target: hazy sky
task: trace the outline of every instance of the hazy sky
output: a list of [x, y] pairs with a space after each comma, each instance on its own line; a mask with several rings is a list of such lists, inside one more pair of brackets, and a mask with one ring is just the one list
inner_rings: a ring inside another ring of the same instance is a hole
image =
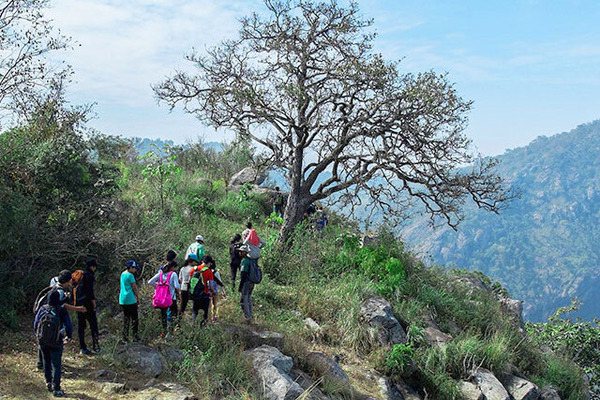
[[[379, 34], [375, 41], [375, 49], [391, 61], [403, 58], [400, 68], [405, 72], [432, 70], [448, 73], [462, 97], [475, 101], [466, 135], [473, 139], [474, 150], [487, 155], [500, 154], [506, 149], [525, 145], [539, 135], [549, 135], [569, 130], [580, 124], [600, 118], [600, 0], [435, 0], [386, 1], [358, 0], [364, 17], [374, 18], [374, 28]], [[165, 105], [158, 106], [150, 86], [161, 81], [176, 68], [189, 68], [183, 58], [193, 47], [200, 50], [235, 36], [239, 27], [239, 18], [264, 8], [261, 0], [52, 0], [49, 15], [64, 34], [72, 36], [78, 44], [74, 50], [61, 54], [75, 69], [74, 83], [68, 88], [67, 97], [75, 104], [96, 102], [97, 117], [90, 125], [108, 134], [168, 139], [181, 143], [201, 136], [207, 141], [222, 141], [228, 135], [203, 126], [193, 117], [176, 110], [171, 114]]]

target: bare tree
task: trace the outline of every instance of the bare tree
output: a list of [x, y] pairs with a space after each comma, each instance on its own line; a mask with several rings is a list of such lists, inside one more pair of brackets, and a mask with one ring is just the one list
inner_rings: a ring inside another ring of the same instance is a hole
[[[318, 200], [338, 205], [382, 210], [391, 224], [397, 222], [410, 199], [418, 199], [432, 217], [441, 216], [453, 227], [461, 220], [461, 205], [468, 197], [480, 207], [496, 212], [509, 195], [504, 188], [502, 180], [493, 174], [494, 160], [476, 160], [469, 151], [470, 140], [463, 133], [471, 103], [460, 98], [446, 76], [430, 72], [415, 74], [399, 72], [400, 62], [390, 63], [372, 51], [373, 33], [367, 31], [373, 21], [361, 19], [356, 2], [344, 8], [335, 1], [321, 2], [264, 0], [270, 15], [266, 19], [256, 14], [243, 19], [238, 39], [224, 42], [201, 55], [194, 53], [186, 57], [197, 67], [197, 75], [178, 71], [154, 88], [157, 98], [172, 108], [179, 105], [202, 121], [216, 127], [231, 128], [269, 149], [274, 164], [285, 171], [290, 188], [280, 239], [285, 242], [309, 205]], [[458, 168], [470, 164], [475, 165], [470, 172], [459, 172]]]
[[45, 56], [52, 51], [66, 48], [71, 40], [53, 29], [51, 22], [44, 17], [43, 12], [49, 0], [0, 0], [0, 109], [24, 112], [30, 112], [39, 106], [34, 100], [40, 91], [46, 91], [49, 87], [51, 81], [62, 81], [70, 72], [70, 68], [63, 63], [53, 66], [47, 62]]

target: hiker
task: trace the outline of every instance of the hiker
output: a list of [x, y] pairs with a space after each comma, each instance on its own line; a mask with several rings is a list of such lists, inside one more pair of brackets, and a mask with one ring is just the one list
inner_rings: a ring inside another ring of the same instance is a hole
[[[51, 285], [40, 292], [36, 299], [34, 307], [34, 314], [37, 314], [40, 308], [44, 305], [48, 303], [49, 295], [54, 291], [58, 292], [61, 305], [67, 310], [76, 312], [85, 311], [85, 308], [81, 306], [77, 306], [70, 304], [71, 298], [70, 294], [68, 290], [72, 285], [72, 273], [68, 270], [62, 270], [59, 274], [50, 280]], [[42, 351], [38, 348], [38, 355], [37, 368], [42, 371], [43, 368], [43, 356]], [[67, 312], [66, 317], [68, 320], [68, 324], [72, 326], [72, 323], [69, 315]]]
[[[73, 327], [67, 311], [61, 303], [59, 290], [53, 290], [49, 292], [47, 304], [41, 306], [36, 315], [34, 322], [34, 331], [38, 340], [38, 345], [43, 358], [43, 366], [47, 390], [53, 392], [54, 397], [64, 397], [64, 392], [61, 388], [61, 375], [63, 347], [65, 343], [71, 340], [73, 331]], [[71, 284], [71, 277], [64, 274], [59, 279], [59, 284], [63, 290], [68, 288]]]
[[138, 331], [138, 304], [140, 298], [134, 274], [141, 268], [134, 260], [128, 260], [126, 264], [126, 269], [122, 272], [120, 280], [120, 286], [119, 303], [122, 307], [124, 316], [122, 334], [122, 340], [126, 343], [129, 339], [129, 328], [131, 322], [134, 342], [140, 342]]
[[275, 192], [273, 193], [271, 201], [273, 205], [273, 213], [275, 213], [278, 217], [282, 217], [283, 213], [284, 201], [284, 197], [282, 193], [281, 194], [280, 189], [277, 185], [275, 188]]
[[246, 229], [242, 231], [241, 236], [242, 243], [244, 243], [246, 240], [248, 236], [253, 229], [253, 226], [251, 222], [249, 220], [246, 225]]
[[180, 269], [179, 274], [179, 279], [181, 287], [181, 302], [180, 315], [183, 316], [190, 298], [190, 273], [194, 266], [198, 265], [198, 260], [196, 254], [190, 254], [188, 258], [184, 262], [184, 266]]
[[164, 338], [168, 336], [167, 326], [167, 311], [170, 310], [170, 314], [173, 318], [177, 316], [178, 312], [177, 307], [177, 299], [180, 294], [180, 285], [178, 277], [175, 270], [178, 265], [176, 261], [172, 261], [167, 264], [153, 277], [148, 282], [148, 284], [156, 286], [156, 290], [153, 299], [153, 306], [159, 309], [161, 313], [162, 332], [159, 337]]
[[196, 241], [189, 246], [186, 252], [186, 259], [188, 258], [190, 254], [194, 254], [197, 256], [198, 260], [202, 260], [205, 250], [203, 236], [199, 235], [197, 235], [195, 239]]
[[235, 290], [235, 282], [238, 271], [240, 267], [241, 258], [239, 252], [239, 247], [242, 245], [241, 240], [241, 234], [236, 234], [231, 241], [229, 246], [230, 262], [230, 274], [232, 285], [232, 290]]
[[255, 229], [252, 228], [252, 224], [250, 222], [247, 224], [247, 228], [244, 232], [248, 231], [244, 237], [244, 233], [242, 233], [243, 244], [249, 246], [248, 257], [255, 262], [258, 266], [258, 260], [260, 257], [260, 249], [265, 246], [266, 242], [258, 236]]
[[166, 262], [160, 266], [158, 270], [157, 269], [157, 273], [161, 271], [165, 265], [169, 264], [171, 262], [176, 260], [177, 254], [176, 252], [172, 250], [168, 250], [166, 254]]
[[101, 350], [99, 344], [99, 334], [96, 310], [96, 302], [94, 286], [95, 286], [95, 274], [98, 264], [98, 260], [94, 257], [90, 257], [86, 262], [86, 266], [81, 280], [76, 288], [75, 305], [85, 306], [86, 312], [78, 312], [78, 333], [80, 349], [80, 353], [86, 355], [91, 355], [92, 353], [87, 347], [85, 341], [85, 334], [86, 324], [89, 322], [92, 339], [93, 351], [97, 353]]
[[216, 268], [216, 264], [214, 260], [209, 256], [205, 256], [205, 264], [209, 267], [213, 274], [213, 280], [211, 281], [212, 289], [211, 303], [212, 305], [212, 315], [211, 322], [216, 322], [218, 319], [218, 303], [221, 296], [218, 288], [220, 285], [223, 298], [225, 299], [227, 298], [224, 284], [223, 283], [219, 272]]
[[253, 307], [252, 294], [254, 287], [254, 283], [250, 282], [249, 277], [249, 271], [251, 260], [249, 257], [250, 247], [247, 245], [242, 245], [239, 249], [241, 260], [241, 270], [240, 268], [241, 275], [240, 284], [238, 290], [241, 294], [241, 298], [240, 302], [245, 321], [246, 323], [251, 324], [253, 321]]
[[193, 323], [195, 322], [199, 310], [203, 310], [204, 314], [201, 326], [205, 325], [208, 319], [211, 297], [213, 293], [212, 288], [212, 281], [214, 280], [214, 276], [210, 268], [210, 264], [215, 262], [210, 256], [205, 256], [202, 264], [195, 266], [190, 273], [191, 277], [190, 285], [191, 289], [191, 296], [193, 301], [192, 316]]

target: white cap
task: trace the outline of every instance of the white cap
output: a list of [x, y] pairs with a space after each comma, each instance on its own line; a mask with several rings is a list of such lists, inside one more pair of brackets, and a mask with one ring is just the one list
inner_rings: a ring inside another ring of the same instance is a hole
[[203, 236], [199, 235], [196, 236], [196, 241], [202, 241], [203, 243], [204, 239], [203, 241]]

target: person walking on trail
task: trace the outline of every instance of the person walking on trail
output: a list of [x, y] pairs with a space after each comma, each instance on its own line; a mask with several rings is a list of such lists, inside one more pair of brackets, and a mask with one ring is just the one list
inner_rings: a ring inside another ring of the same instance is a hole
[[261, 248], [265, 246], [265, 241], [259, 237], [255, 229], [252, 228], [252, 224], [249, 222], [247, 225], [248, 228], [243, 232], [248, 231], [244, 237], [244, 233], [242, 235], [243, 244], [249, 247], [248, 257], [255, 262], [258, 266], [258, 260], [260, 257], [260, 252]]
[[238, 270], [240, 269], [240, 265], [241, 259], [239, 252], [239, 247], [242, 245], [241, 240], [241, 234], [235, 234], [235, 235], [230, 243], [229, 247], [230, 263], [230, 275], [232, 286], [232, 291], [235, 290], [235, 282]]
[[172, 261], [167, 264], [153, 277], [148, 282], [148, 284], [156, 286], [156, 290], [153, 299], [153, 306], [160, 310], [162, 328], [161, 339], [169, 336], [167, 320], [167, 312], [170, 311], [171, 318], [175, 319], [178, 313], [177, 304], [177, 299], [180, 295], [181, 288], [177, 274], [175, 271], [178, 265], [176, 261]]
[[[50, 286], [40, 292], [36, 299], [34, 307], [34, 314], [36, 314], [42, 306], [48, 304], [50, 294], [54, 291], [58, 292], [59, 296], [60, 305], [64, 307], [67, 311], [80, 312], [84, 312], [87, 310], [82, 306], [76, 306], [69, 303], [72, 300], [69, 292], [69, 289], [73, 284], [71, 271], [67, 270], [62, 270], [59, 274], [51, 279]], [[38, 347], [38, 356], [37, 367], [39, 370], [43, 370], [43, 352]], [[72, 326], [70, 315], [66, 313], [67, 324]]]
[[238, 290], [241, 294], [241, 298], [240, 302], [245, 321], [246, 323], [251, 324], [253, 321], [253, 306], [252, 293], [254, 289], [254, 283], [250, 282], [249, 275], [249, 270], [251, 266], [251, 260], [248, 255], [250, 251], [249, 245], [242, 245], [239, 250], [241, 257], [241, 270], [240, 268], [241, 275], [240, 284]]
[[[59, 290], [52, 290], [48, 295], [48, 302], [39, 308], [34, 321], [34, 331], [38, 340], [39, 349], [43, 357], [43, 366], [46, 385], [48, 391], [52, 392], [55, 397], [64, 397], [64, 392], [61, 388], [61, 379], [62, 357], [64, 344], [71, 340], [73, 331], [73, 327], [67, 311], [61, 303]], [[64, 289], [68, 288], [71, 284], [71, 277], [60, 279], [64, 282], [58, 284]]]
[[196, 241], [189, 246], [186, 252], [186, 259], [189, 258], [190, 253], [191, 254], [195, 254], [197, 256], [198, 260], [202, 260], [203, 257], [205, 252], [205, 248], [203, 236], [199, 235], [197, 235], [195, 239]]
[[273, 205], [273, 213], [275, 213], [278, 217], [282, 217], [283, 215], [284, 199], [283, 193], [280, 192], [280, 188], [276, 185], [275, 190], [275, 191], [272, 196], [271, 201]]
[[181, 287], [181, 300], [180, 315], [183, 316], [187, 307], [190, 297], [190, 280], [191, 278], [190, 273], [194, 267], [198, 265], [198, 257], [194, 254], [190, 254], [188, 258], [185, 260], [184, 265], [179, 272], [179, 279]]
[[119, 303], [122, 307], [124, 316], [122, 334], [122, 339], [125, 343], [129, 341], [129, 333], [130, 323], [132, 326], [132, 331], [134, 342], [140, 342], [138, 330], [138, 306], [140, 298], [134, 274], [141, 268], [134, 260], [128, 260], [126, 264], [126, 269], [122, 272], [120, 280], [120, 286]]
[[161, 271], [165, 266], [176, 259], [177, 255], [177, 253], [173, 250], [168, 250], [166, 254], [166, 262], [159, 267], [157, 271], [157, 273]]
[[[208, 265], [213, 274], [212, 289], [211, 303], [212, 305], [212, 315], [211, 322], [216, 322], [218, 319], [218, 304], [222, 294], [223, 299], [227, 299], [225, 288], [223, 283], [219, 272], [216, 268], [216, 264], [212, 257], [208, 256], [205, 259], [205, 265]], [[219, 294], [219, 286], [222, 287]]]
[[213, 284], [214, 276], [210, 268], [210, 264], [215, 263], [211, 256], [205, 256], [202, 264], [195, 266], [190, 273], [191, 278], [190, 285], [191, 295], [193, 302], [192, 319], [195, 323], [199, 310], [203, 310], [204, 314], [201, 326], [206, 325], [209, 315], [209, 310], [213, 293]]
[[93, 353], [86, 347], [85, 339], [85, 332], [86, 326], [89, 322], [92, 340], [93, 351], [98, 352], [101, 350], [99, 344], [99, 334], [96, 310], [95, 283], [95, 277], [98, 261], [94, 256], [86, 261], [86, 267], [83, 273], [83, 276], [76, 289], [76, 305], [80, 305], [85, 307], [86, 311], [78, 313], [78, 333], [80, 349], [81, 354], [89, 355]]

